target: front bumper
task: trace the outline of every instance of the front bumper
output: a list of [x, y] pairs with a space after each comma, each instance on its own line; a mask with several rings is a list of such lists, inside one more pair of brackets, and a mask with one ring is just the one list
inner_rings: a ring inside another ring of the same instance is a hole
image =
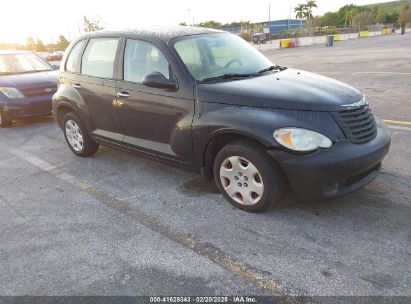
[[52, 111], [52, 95], [48, 96], [39, 96], [27, 98], [16, 100], [10, 100], [4, 105], [0, 105], [0, 109], [11, 119], [18, 118], [26, 118], [31, 117], [51, 115]]
[[331, 148], [320, 150], [308, 155], [296, 155], [288, 152], [275, 150], [269, 151], [270, 155], [277, 161], [284, 171], [287, 176], [295, 195], [297, 201], [316, 201], [339, 196], [349, 193], [366, 185], [378, 176], [381, 163], [389, 150], [391, 138], [389, 128], [377, 119], [377, 135], [372, 141], [362, 144], [353, 144], [349, 141], [345, 140], [335, 143]]

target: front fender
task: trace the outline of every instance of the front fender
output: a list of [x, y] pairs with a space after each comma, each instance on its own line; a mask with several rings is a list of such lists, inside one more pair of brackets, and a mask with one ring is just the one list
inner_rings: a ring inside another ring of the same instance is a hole
[[202, 110], [197, 112], [193, 120], [192, 130], [195, 159], [201, 161], [195, 165], [200, 168], [204, 165], [203, 160], [208, 146], [214, 137], [224, 134], [238, 135], [258, 142], [268, 149], [283, 149], [273, 138], [273, 133], [276, 129], [286, 127], [297, 127], [309, 129], [323, 134], [335, 141], [343, 139], [343, 135], [339, 127], [329, 113], [325, 112], [320, 112], [293, 110], [272, 109], [252, 107], [236, 106], [223, 104], [202, 102], [198, 108]]

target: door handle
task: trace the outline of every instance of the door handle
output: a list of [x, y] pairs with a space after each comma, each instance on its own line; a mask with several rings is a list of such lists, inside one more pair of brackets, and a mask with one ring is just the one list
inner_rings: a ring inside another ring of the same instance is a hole
[[78, 88], [76, 89], [81, 88], [81, 85], [78, 83], [73, 83], [72, 86], [74, 88]]
[[118, 98], [127, 98], [131, 96], [129, 93], [125, 92], [118, 92], [117, 95]]

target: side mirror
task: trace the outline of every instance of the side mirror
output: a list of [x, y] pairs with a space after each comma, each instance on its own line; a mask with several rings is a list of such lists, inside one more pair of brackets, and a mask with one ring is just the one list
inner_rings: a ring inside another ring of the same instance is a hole
[[142, 83], [144, 85], [150, 87], [164, 89], [172, 90], [176, 90], [177, 88], [177, 84], [175, 81], [167, 79], [162, 73], [158, 72], [153, 72], [147, 75], [146, 75]]

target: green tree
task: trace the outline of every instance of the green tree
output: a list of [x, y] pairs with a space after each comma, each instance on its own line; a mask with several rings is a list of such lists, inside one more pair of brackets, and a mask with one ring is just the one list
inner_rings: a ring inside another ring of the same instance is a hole
[[35, 44], [35, 50], [39, 52], [43, 52], [46, 51], [46, 48], [41, 39], [37, 38]]
[[179, 25], [182, 26], [187, 26], [187, 23], [185, 22], [180, 22]]
[[376, 16], [376, 22], [378, 23], [385, 24], [387, 21], [387, 17], [385, 11], [381, 8], [379, 9], [378, 10]]
[[36, 44], [35, 40], [31, 37], [26, 37], [25, 42], [25, 46], [27, 50], [36, 50]]
[[242, 26], [244, 24], [248, 24], [251, 22], [249, 21], [239, 20], [241, 21], [234, 21], [229, 24], [229, 26], [235, 27], [236, 26]]
[[402, 9], [400, 15], [398, 19], [398, 23], [400, 23], [402, 27], [404, 27], [406, 23], [411, 22], [411, 6], [407, 4]]
[[104, 29], [104, 26], [100, 23], [102, 23], [100, 19], [98, 18], [90, 19], [85, 16], [83, 16], [83, 30], [86, 32], [92, 32], [99, 31]]
[[254, 24], [249, 21], [243, 21], [243, 20], [239, 22], [233, 22], [229, 25], [234, 26], [241, 26], [240, 37], [241, 37], [246, 40], [249, 41], [252, 39], [252, 35], [256, 33], [260, 33], [263, 32], [264, 28], [265, 27], [261, 24]]
[[353, 4], [349, 4], [351, 5], [346, 5], [340, 8], [336, 13], [337, 13], [336, 26], [344, 26], [351, 25], [353, 17], [360, 12], [360, 7]]
[[305, 4], [298, 4], [294, 9], [295, 17], [298, 19], [302, 20], [304, 16], [305, 8]]
[[355, 15], [352, 20], [352, 25], [361, 27], [360, 28], [360, 29], [364, 29], [368, 27], [370, 25], [375, 23], [375, 15], [373, 12], [366, 10], [364, 10]]
[[338, 17], [339, 17], [337, 12], [328, 12], [326, 13], [320, 17], [320, 26], [324, 27], [325, 26], [337, 26], [338, 24]]
[[389, 23], [397, 23], [398, 18], [399, 20], [400, 14], [397, 12], [393, 12], [390, 14], [386, 14], [386, 22]]
[[66, 39], [64, 35], [60, 35], [56, 44], [55, 47], [56, 50], [63, 51], [66, 49], [70, 42]]
[[196, 25], [196, 26], [201, 27], [217, 29], [220, 29], [222, 26], [223, 25], [219, 22], [213, 20], [209, 20], [209, 21], [202, 22]]
[[346, 21], [347, 21], [349, 26], [353, 26], [354, 22], [354, 20], [359, 13], [360, 15], [358, 8], [352, 8], [346, 12]]
[[253, 25], [252, 29], [254, 33], [262, 33], [264, 30], [264, 26], [261, 24], [253, 24]]
[[318, 7], [316, 1], [317, 0], [307, 0], [307, 3], [305, 5], [305, 12], [304, 12], [306, 19], [310, 19], [314, 17], [313, 16], [312, 12], [313, 8], [317, 8]]

